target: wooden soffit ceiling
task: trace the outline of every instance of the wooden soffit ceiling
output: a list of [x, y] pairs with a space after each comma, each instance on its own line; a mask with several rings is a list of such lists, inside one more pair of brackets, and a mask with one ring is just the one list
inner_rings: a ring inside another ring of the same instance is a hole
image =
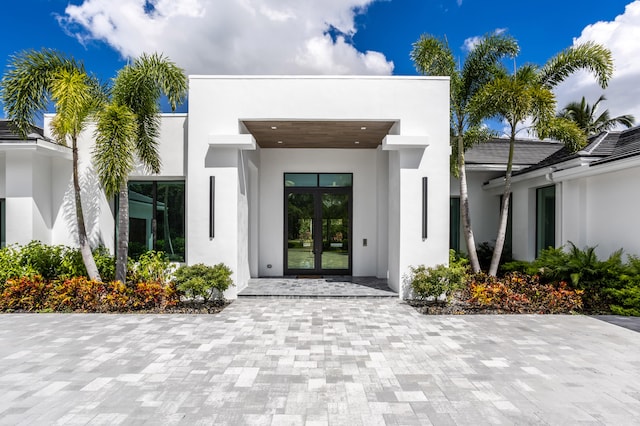
[[344, 121], [276, 121], [244, 120], [243, 123], [261, 148], [330, 148], [353, 149], [370, 149], [375, 148], [379, 145], [395, 123], [394, 121], [368, 121], [364, 120]]

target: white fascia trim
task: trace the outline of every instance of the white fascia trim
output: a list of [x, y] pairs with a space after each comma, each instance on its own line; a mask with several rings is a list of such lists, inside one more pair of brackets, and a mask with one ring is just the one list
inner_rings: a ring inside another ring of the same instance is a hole
[[575, 178], [587, 177], [627, 169], [633, 167], [640, 167], [640, 156], [635, 156], [627, 158], [613, 161], [609, 163], [605, 163], [586, 167], [582, 167], [557, 171], [551, 174], [551, 178], [555, 181], [563, 181]]
[[256, 150], [256, 141], [252, 134], [223, 135], [209, 134], [208, 139], [208, 143], [211, 148], [234, 148], [242, 150]]
[[[569, 161], [538, 169], [521, 175], [513, 176], [511, 180], [512, 185], [516, 183], [538, 178], [544, 176], [549, 180], [554, 181], [557, 173], [567, 170], [576, 170], [588, 167], [590, 162], [583, 158], [576, 158]], [[499, 188], [504, 186], [504, 176], [502, 176], [491, 180], [487, 183], [483, 185], [483, 189], [488, 190]]]
[[370, 75], [189, 75], [188, 78], [195, 80], [221, 80], [225, 79], [234, 80], [426, 80], [449, 81], [451, 77], [445, 76], [412, 76], [384, 75], [380, 76]]
[[411, 148], [425, 148], [429, 146], [429, 136], [414, 136], [392, 135], [387, 135], [382, 141], [382, 150], [397, 150]]
[[0, 141], [0, 151], [12, 151], [31, 150], [49, 156], [55, 156], [70, 159], [72, 159], [72, 153], [71, 148], [41, 139], [37, 139], [32, 141]]
[[[465, 164], [466, 171], [501, 171], [506, 172], [506, 164]], [[517, 171], [522, 170], [530, 166], [515, 165], [511, 167], [513, 171]]]

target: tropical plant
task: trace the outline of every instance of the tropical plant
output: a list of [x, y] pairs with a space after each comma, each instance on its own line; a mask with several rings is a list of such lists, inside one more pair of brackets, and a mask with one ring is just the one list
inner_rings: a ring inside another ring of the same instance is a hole
[[221, 298], [225, 290], [234, 283], [231, 278], [232, 272], [230, 268], [224, 264], [220, 263], [212, 267], [201, 263], [189, 266], [181, 266], [175, 273], [175, 282], [178, 290], [182, 291], [193, 300], [200, 298], [205, 302], [211, 301], [213, 297]]
[[603, 132], [608, 131], [618, 126], [622, 126], [628, 128], [632, 127], [635, 123], [635, 119], [633, 115], [623, 115], [611, 118], [608, 109], [596, 117], [596, 113], [600, 102], [606, 100], [605, 96], [601, 95], [593, 105], [588, 104], [583, 96], [580, 102], [570, 102], [558, 113], [558, 117], [566, 118], [576, 123], [584, 132], [587, 136], [596, 135]]
[[411, 56], [417, 70], [424, 75], [450, 76], [450, 117], [452, 156], [452, 172], [459, 178], [460, 188], [460, 209], [464, 236], [471, 267], [474, 272], [481, 271], [478, 259], [469, 210], [469, 204], [465, 163], [465, 150], [475, 144], [488, 140], [494, 134], [487, 128], [482, 126], [482, 115], [469, 115], [468, 105], [479, 89], [496, 77], [506, 73], [500, 61], [505, 57], [517, 55], [519, 49], [515, 40], [507, 35], [494, 33], [486, 36], [470, 51], [461, 69], [456, 66], [456, 60], [446, 40], [442, 40], [430, 35], [423, 35], [413, 45]]
[[127, 272], [129, 229], [129, 208], [127, 179], [134, 166], [136, 157], [150, 173], [159, 173], [161, 165], [157, 145], [157, 139], [160, 131], [159, 104], [162, 94], [166, 95], [173, 111], [184, 100], [187, 90], [187, 78], [184, 71], [161, 54], [144, 54], [119, 71], [113, 83], [110, 103], [97, 114], [96, 141], [93, 156], [96, 171], [108, 197], [118, 194], [118, 228], [116, 260], [116, 279], [125, 283]]
[[555, 116], [556, 101], [552, 88], [574, 72], [581, 69], [591, 71], [595, 76], [600, 86], [605, 88], [613, 72], [613, 64], [611, 52], [603, 46], [590, 42], [569, 48], [552, 58], [541, 68], [534, 65], [526, 65], [514, 71], [513, 75], [505, 75], [497, 78], [482, 87], [470, 101], [469, 108], [471, 116], [500, 118], [507, 123], [510, 146], [500, 213], [499, 227], [492, 259], [488, 275], [496, 276], [505, 240], [511, 187], [514, 148], [516, 135], [520, 127], [530, 120], [536, 133], [542, 138], [552, 137], [564, 143], [569, 149], [576, 151], [586, 143], [586, 137], [573, 121]]
[[78, 137], [88, 124], [92, 116], [101, 106], [105, 99], [104, 89], [95, 77], [89, 75], [82, 64], [63, 54], [51, 49], [45, 49], [38, 51], [32, 50], [24, 51], [11, 57], [8, 66], [8, 70], [3, 77], [0, 86], [1, 95], [7, 117], [12, 120], [18, 132], [24, 137], [30, 132], [37, 114], [40, 114], [48, 108], [49, 100], [53, 102], [56, 114], [51, 123], [52, 133], [58, 143], [66, 146], [70, 141], [72, 150], [73, 185], [78, 241], [86, 269], [91, 279], [100, 280], [100, 275], [93, 258], [87, 235], [81, 199], [81, 191], [78, 173]]
[[410, 284], [415, 294], [418, 299], [431, 299], [437, 303], [442, 296], [446, 302], [450, 299], [454, 292], [460, 288], [468, 272], [468, 260], [464, 258], [458, 258], [454, 250], [450, 250], [449, 255], [449, 265], [437, 265], [434, 267], [425, 267], [423, 264], [416, 267], [411, 266], [409, 275], [405, 278]]

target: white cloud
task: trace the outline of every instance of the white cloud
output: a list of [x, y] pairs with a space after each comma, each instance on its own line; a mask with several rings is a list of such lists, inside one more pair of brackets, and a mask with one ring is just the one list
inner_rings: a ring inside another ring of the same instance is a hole
[[[485, 36], [473, 36], [475, 37], [470, 37], [464, 40], [462, 48], [464, 52], [469, 52], [473, 50], [482, 40]], [[506, 32], [506, 28], [498, 28], [493, 31], [493, 34], [500, 35]]]
[[633, 114], [640, 123], [640, 64], [638, 60], [640, 53], [640, 0], [636, 0], [627, 5], [624, 13], [618, 16], [612, 21], [601, 21], [585, 27], [579, 37], [574, 39], [574, 45], [589, 41], [593, 41], [604, 45], [612, 51], [615, 66], [614, 77], [604, 91], [595, 82], [593, 76], [584, 72], [577, 73], [558, 86], [556, 93], [558, 101], [558, 107], [561, 108], [571, 101], [579, 101], [584, 95], [590, 104], [596, 102], [599, 96], [604, 93], [608, 99], [599, 105], [603, 110], [608, 108], [612, 117], [624, 114]]
[[[135, 57], [144, 52], [163, 52], [191, 74], [392, 74], [394, 64], [379, 52], [359, 52], [349, 40], [356, 32], [354, 16], [365, 11], [367, 6], [375, 0], [334, 0], [312, 1], [286, 0], [126, 0], [84, 0], [80, 5], [68, 5], [63, 16], [59, 17], [60, 24], [83, 43], [98, 40], [104, 41], [115, 49], [124, 57]], [[327, 33], [332, 28], [334, 37]]]

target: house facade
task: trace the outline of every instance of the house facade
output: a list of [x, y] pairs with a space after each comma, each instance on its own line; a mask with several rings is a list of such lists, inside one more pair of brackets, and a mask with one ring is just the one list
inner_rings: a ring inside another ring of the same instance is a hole
[[[628, 130], [607, 132], [590, 138], [588, 145], [577, 153], [570, 152], [559, 143], [533, 140], [517, 141], [515, 148], [514, 171], [512, 182], [511, 210], [506, 243], [514, 260], [534, 260], [541, 250], [550, 246], [559, 247], [571, 242], [580, 248], [595, 246], [598, 257], [605, 258], [618, 249], [623, 249], [626, 254], [640, 255], [640, 223], [636, 220], [640, 199], [637, 195], [640, 182], [640, 126]], [[471, 215], [477, 243], [494, 241], [497, 233], [499, 209], [504, 183], [503, 177], [508, 151], [508, 140], [502, 139], [474, 147], [467, 153]], [[452, 245], [458, 244], [459, 249], [466, 250], [458, 225], [459, 217], [455, 209], [459, 182], [452, 178]]]
[[[449, 226], [449, 82], [447, 78], [419, 77], [297, 77], [190, 76], [189, 114], [163, 114], [159, 142], [162, 170], [154, 176], [137, 167], [130, 177], [130, 250], [133, 254], [149, 249], [163, 250], [177, 262], [213, 264], [223, 262], [233, 270], [235, 285], [225, 296], [233, 298], [254, 277], [337, 275], [370, 276], [387, 279], [389, 286], [403, 297], [407, 290], [402, 280], [411, 265], [447, 263], [448, 257]], [[35, 238], [50, 244], [75, 244], [69, 149], [47, 142], [50, 115], [46, 115], [43, 135], [16, 144], [25, 152], [15, 153], [9, 141], [1, 141], [5, 218], [7, 243], [25, 243]], [[115, 247], [115, 204], [105, 198], [92, 171], [90, 159], [93, 130], [87, 128], [80, 140], [83, 203], [91, 244]], [[16, 224], [32, 216], [29, 226], [18, 231]]]

